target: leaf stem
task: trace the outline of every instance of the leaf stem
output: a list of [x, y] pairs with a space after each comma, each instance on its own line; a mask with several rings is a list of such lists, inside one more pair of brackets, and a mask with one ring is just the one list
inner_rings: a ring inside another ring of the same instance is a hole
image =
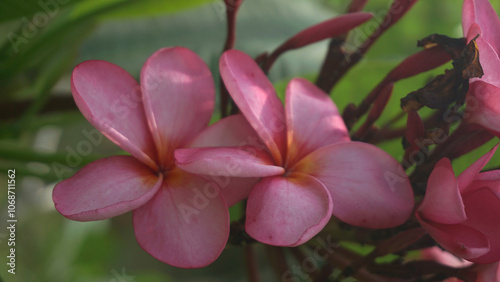
[[254, 246], [255, 248], [255, 244], [249, 244], [244, 247], [245, 258], [247, 267], [247, 271], [248, 279], [251, 282], [260, 282], [261, 280], [259, 274], [256, 256]]
[[[244, 0], [225, 0], [224, 3], [225, 3], [227, 24], [227, 34], [225, 43], [223, 49], [223, 53], [228, 50], [233, 49], [236, 39], [236, 19], [237, 13], [241, 4]], [[228, 109], [231, 99], [228, 91], [224, 84], [222, 78], [220, 78], [220, 109], [221, 117], [223, 118], [227, 116], [229, 112]], [[232, 102], [232, 108], [237, 107]]]

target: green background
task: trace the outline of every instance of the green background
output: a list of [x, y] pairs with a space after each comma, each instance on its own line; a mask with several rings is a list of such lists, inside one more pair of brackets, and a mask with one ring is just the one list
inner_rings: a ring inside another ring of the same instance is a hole
[[[228, 246], [216, 263], [202, 269], [188, 270], [171, 267], [158, 261], [142, 250], [135, 241], [130, 213], [105, 221], [81, 223], [68, 220], [55, 211], [51, 198], [52, 187], [62, 178], [68, 177], [86, 163], [99, 158], [124, 152], [107, 140], [91, 148], [91, 153], [83, 157], [76, 168], [68, 164], [68, 150], [76, 150], [79, 143], [87, 138], [82, 132], [92, 128], [75, 108], [55, 107], [71, 96], [69, 78], [73, 67], [79, 62], [90, 59], [107, 60], [123, 67], [137, 78], [144, 61], [159, 48], [170, 46], [184, 46], [197, 52], [217, 75], [218, 60], [225, 38], [224, 2], [200, 0], [181, 1], [80, 0], [74, 1], [1, 0], [0, 5], [0, 109], [0, 183], [0, 187], [7, 187], [7, 169], [16, 169], [16, 210], [18, 222], [16, 232], [16, 275], [8, 275], [6, 264], [8, 230], [4, 227], [7, 217], [7, 192], [0, 193], [0, 278], [7, 281], [247, 281], [242, 247]], [[332, 98], [341, 110], [350, 102], [358, 103], [391, 69], [407, 56], [418, 51], [416, 41], [435, 32], [461, 38], [461, 0], [420, 0], [401, 21], [382, 36], [359, 64], [354, 67], [332, 92]], [[348, 1], [262, 0], [245, 0], [238, 16], [236, 48], [255, 56], [266, 51], [271, 51], [288, 38], [306, 27], [344, 12]], [[326, 41], [284, 54], [269, 73], [281, 96], [289, 79], [298, 76], [314, 79], [319, 69], [326, 50]], [[422, 86], [433, 76], [452, 66], [449, 62], [443, 67], [397, 83], [388, 107], [377, 124], [381, 124], [400, 113], [399, 99]], [[455, 172], [459, 173], [498, 142], [497, 137], [480, 148], [453, 162]], [[389, 5], [390, 0], [371, 0], [364, 10], [374, 13], [373, 21], [380, 20]], [[264, 249], [257, 247], [263, 281], [277, 280], [266, 259]], [[394, 140], [379, 145], [400, 161], [403, 154], [400, 140]], [[486, 167], [491, 168], [500, 166], [498, 153]], [[65, 165], [66, 170], [53, 171], [57, 164]], [[238, 218], [239, 211], [237, 207], [232, 210], [232, 216]], [[404, 118], [395, 126], [405, 126]], [[26, 22], [37, 23], [29, 29]], [[492, 1], [498, 11], [499, 1]], [[58, 110], [47, 111], [52, 106]]]

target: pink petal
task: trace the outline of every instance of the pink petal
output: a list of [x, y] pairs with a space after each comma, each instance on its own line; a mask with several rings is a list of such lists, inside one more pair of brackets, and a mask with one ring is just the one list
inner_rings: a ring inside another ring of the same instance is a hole
[[483, 70], [484, 74], [481, 78], [477, 78], [471, 79], [471, 82], [479, 80], [489, 83], [497, 87], [500, 87], [500, 80], [498, 74], [500, 71], [500, 59], [498, 54], [493, 48], [490, 44], [481, 37], [476, 39], [479, 52], [479, 58], [481, 66]]
[[351, 140], [344, 122], [338, 111], [336, 106], [327, 94], [305, 79], [295, 78], [288, 84], [286, 95], [286, 111], [288, 138], [288, 149], [287, 156], [289, 165], [315, 150], [328, 145]]
[[470, 190], [468, 186], [472, 183], [475, 178], [486, 164], [487, 164], [495, 152], [498, 147], [498, 144], [494, 147], [487, 153], [477, 160], [464, 171], [461, 173], [457, 179], [460, 190], [462, 194]]
[[175, 170], [171, 172], [154, 198], [141, 208], [134, 210], [133, 218], [135, 234], [138, 242], [143, 249], [157, 259], [173, 266], [185, 268], [196, 268], [208, 265], [218, 257], [224, 248], [229, 234], [229, 216], [226, 204], [220, 194], [217, 187], [194, 175]]
[[281, 50], [277, 53], [282, 53], [287, 50], [296, 49], [319, 41], [337, 36], [347, 32], [359, 25], [371, 19], [373, 15], [369, 13], [358, 12], [360, 13], [353, 13], [347, 14], [330, 19], [310, 27], [298, 33], [281, 45], [277, 50]]
[[462, 224], [454, 224], [450, 225], [431, 222], [426, 221], [418, 216], [418, 212], [416, 215], [419, 222], [425, 229], [433, 239], [437, 241], [442, 247], [451, 253], [461, 258], [472, 261], [477, 258], [489, 252], [489, 244], [488, 239], [484, 234], [477, 230], [466, 226]]
[[[486, 254], [473, 260], [475, 263], [492, 263], [500, 260], [500, 225], [498, 224], [500, 216], [500, 199], [490, 188], [483, 186], [483, 187], [463, 195], [463, 199], [468, 219], [464, 224], [470, 227], [478, 230], [487, 236], [490, 244], [490, 251]], [[499, 190], [498, 185], [495, 189]]]
[[[266, 147], [260, 140], [257, 134], [242, 114], [225, 117], [198, 134], [188, 147], [226, 146], [248, 146], [246, 145], [257, 146], [266, 151]], [[221, 192], [229, 207], [248, 197], [250, 190], [260, 178], [252, 178], [230, 177], [222, 175], [213, 175], [209, 176], [201, 176], [210, 181], [215, 181], [221, 188]]]
[[353, 225], [371, 228], [388, 228], [402, 224], [408, 219], [413, 208], [413, 192], [406, 174], [399, 163], [384, 151], [372, 145], [358, 142], [346, 142], [327, 146], [315, 151], [303, 159], [293, 170], [303, 172], [316, 177], [330, 192], [333, 203], [333, 215], [345, 222]]
[[256, 131], [269, 149], [276, 162], [279, 166], [285, 153], [286, 135], [286, 130], [284, 109], [282, 104], [277, 96], [272, 84], [253, 59], [245, 53], [235, 50], [229, 50], [224, 53], [220, 60], [220, 68], [221, 76], [231, 96], [251, 125]]
[[264, 150], [266, 149], [265, 144], [262, 143], [254, 129], [250, 125], [244, 116], [240, 114], [234, 115], [222, 119], [218, 121], [204, 130], [194, 138], [194, 140], [186, 147], [209, 147], [247, 146], [247, 145], [260, 147]]
[[129, 156], [114, 156], [107, 158], [98, 160], [87, 165], [71, 177], [57, 184], [53, 191], [53, 199], [56, 208], [62, 215], [73, 220], [84, 221], [100, 220], [116, 216], [127, 212], [142, 206], [152, 198], [161, 185], [162, 179], [162, 175], [158, 176], [146, 166], [137, 160]]
[[500, 169], [496, 169], [498, 170], [493, 170], [479, 173], [475, 178], [474, 180], [469, 186], [467, 190], [470, 192], [485, 187], [489, 187], [492, 192], [495, 193], [496, 197], [500, 199]]
[[155, 170], [156, 152], [152, 138], [148, 128], [142, 101], [142, 95], [138, 83], [123, 69], [111, 63], [104, 61], [93, 60], [84, 62], [75, 67], [71, 79], [71, 85], [73, 96], [78, 107], [88, 121], [108, 138], [125, 150]]
[[443, 250], [436, 246], [420, 250], [421, 251], [422, 258], [428, 260], [433, 260], [445, 265], [455, 268], [463, 268], [471, 265], [474, 263], [459, 258], [444, 250]]
[[[485, 181], [489, 181], [493, 182], [500, 181], [500, 169], [495, 169], [497, 170], [493, 170], [480, 173], [476, 176], [475, 180]], [[500, 188], [500, 185], [497, 186]]]
[[259, 178], [233, 177], [226, 176], [206, 175], [198, 175], [205, 179], [208, 183], [212, 183], [218, 186], [221, 193], [223, 197], [226, 202], [228, 207], [230, 207], [243, 200], [247, 198], [254, 185], [261, 179]]
[[442, 158], [435, 166], [427, 182], [427, 189], [423, 200], [417, 211], [423, 217], [434, 222], [446, 224], [456, 224], [465, 221], [467, 218], [458, 186], [450, 160], [446, 158]]
[[191, 173], [209, 175], [244, 177], [261, 177], [284, 174], [285, 170], [281, 167], [275, 166], [271, 158], [267, 152], [251, 146], [246, 146], [242, 147], [215, 147], [197, 148], [179, 149], [175, 151], [176, 165], [180, 168]]
[[493, 263], [485, 265], [481, 265], [478, 270], [477, 273], [476, 281], [474, 282], [487, 282], [498, 281], [500, 277], [500, 262], [495, 262], [497, 263]]
[[[480, 180], [483, 178], [482, 175], [488, 175], [488, 172], [484, 172], [479, 174], [477, 178], [471, 183], [467, 189], [467, 193], [471, 193], [486, 187], [488, 187], [497, 199], [500, 199], [500, 177], [495, 180]], [[488, 171], [491, 172], [495, 172], [496, 176], [498, 176], [500, 171]]]
[[431, 70], [437, 67], [442, 65], [451, 60], [451, 57], [445, 52], [443, 48], [437, 46], [422, 50], [412, 55], [405, 59], [397, 66], [393, 69], [391, 71], [377, 87], [379, 87], [378, 91], [381, 91], [385, 84], [391, 82], [395, 82], [418, 74], [424, 72]]
[[[262, 142], [254, 130], [243, 115], [239, 114], [227, 117], [220, 120], [204, 130], [199, 134], [195, 138], [187, 147], [234, 146], [254, 146], [263, 150], [267, 150], [266, 146]], [[201, 176], [211, 181], [216, 182], [221, 188], [221, 192], [228, 206], [232, 206], [249, 196], [250, 190], [260, 178], [251, 178], [231, 177], [220, 175], [212, 175], [210, 176]]]
[[320, 232], [330, 219], [332, 210], [332, 203], [330, 195], [324, 186], [317, 180], [307, 175], [299, 173], [295, 173], [286, 177], [279, 176], [264, 178], [254, 187], [249, 196], [247, 204], [246, 221], [246, 230], [249, 235], [255, 239], [266, 244], [281, 246], [296, 246], [304, 243]]
[[470, 89], [468, 95], [466, 119], [471, 123], [479, 124], [485, 128], [497, 133], [500, 132], [500, 89], [493, 85], [479, 80], [470, 84]]
[[146, 62], [141, 71], [141, 84], [147, 117], [162, 164], [167, 168], [173, 161], [173, 151], [187, 143], [203, 129], [208, 125], [214, 108], [215, 96], [214, 83], [209, 68], [196, 54], [188, 49], [180, 47], [161, 49], [153, 54]]
[[[500, 30], [500, 19], [488, 0], [465, 0], [463, 5], [462, 14], [462, 24], [464, 35], [468, 35], [470, 29], [473, 24], [478, 24], [482, 32], [481, 37], [483, 38], [493, 46], [497, 53], [500, 53], [500, 37], [497, 35]], [[476, 35], [471, 35], [472, 37], [467, 36], [469, 40]]]

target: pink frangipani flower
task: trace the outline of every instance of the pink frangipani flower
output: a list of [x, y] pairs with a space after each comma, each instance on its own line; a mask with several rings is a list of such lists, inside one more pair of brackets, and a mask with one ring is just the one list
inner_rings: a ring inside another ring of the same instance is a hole
[[461, 258], [478, 263], [492, 263], [500, 260], [500, 225], [498, 224], [500, 216], [500, 170], [496, 170], [479, 173], [495, 152], [497, 146], [476, 161], [456, 178], [449, 159], [443, 158], [437, 163], [430, 176], [427, 185], [427, 190], [423, 200], [416, 212], [417, 219], [430, 235], [444, 248], [451, 253]]
[[[214, 86], [211, 74], [205, 63], [193, 52], [182, 47], [160, 49], [148, 59], [141, 71], [141, 86], [123, 69], [109, 62], [93, 60], [81, 63], [73, 71], [71, 83], [74, 98], [80, 110], [89, 122], [112, 141], [133, 156], [113, 156], [90, 163], [70, 178], [58, 183], [53, 191], [53, 200], [58, 211], [67, 218], [80, 221], [101, 220], [122, 214], [133, 210], [133, 219], [136, 238], [143, 249], [159, 260], [174, 266], [189, 268], [206, 266], [217, 258], [225, 246], [229, 232], [229, 218], [226, 200], [233, 204], [245, 197], [255, 180], [239, 179], [230, 183], [201, 177], [182, 171], [175, 166], [173, 154], [175, 149], [186, 146], [237, 145], [253, 131], [242, 116], [234, 116], [207, 128], [214, 106]], [[222, 195], [234, 185], [240, 188], [225, 200]]]
[[475, 270], [477, 274], [476, 281], [474, 282], [499, 282], [500, 280], [500, 260], [499, 262], [495, 262], [490, 264], [482, 265], [478, 265]]
[[252, 58], [236, 49], [224, 53], [220, 61], [220, 71], [226, 86], [234, 101], [262, 141], [263, 146], [178, 149], [175, 153], [177, 167], [193, 173], [208, 174], [215, 168], [237, 177], [262, 177], [249, 194], [246, 213], [246, 230], [250, 236], [266, 244], [286, 246], [300, 245], [316, 235], [328, 222], [332, 214], [347, 223], [370, 228], [386, 228], [401, 224], [410, 216], [413, 205], [413, 194], [406, 175], [397, 161], [383, 151], [372, 145], [358, 142], [351, 142], [345, 125], [335, 105], [329, 97], [314, 85], [303, 79], [292, 79], [286, 90], [286, 110], [277, 96], [271, 83]]
[[500, 20], [498, 16], [488, 0], [464, 0], [462, 16], [462, 24], [464, 35], [469, 41], [479, 35], [476, 41], [479, 52], [480, 63], [483, 69], [484, 75], [480, 78], [475, 78], [470, 80], [470, 86], [467, 109], [466, 121], [478, 124], [490, 130], [494, 133], [500, 136], [500, 75], [500, 60], [499, 56], [500, 52]]
[[488, 0], [465, 0], [463, 5], [462, 14], [462, 26], [464, 35], [467, 39], [469, 41], [479, 35], [476, 41], [479, 52], [480, 63], [485, 74], [480, 78], [474, 78], [472, 81], [480, 80], [494, 85], [500, 88], [500, 78], [497, 74], [500, 69], [500, 61], [499, 57], [500, 51], [500, 38], [499, 34], [500, 30], [500, 20], [498, 16]]
[[[472, 262], [458, 258], [450, 253], [439, 248], [435, 246], [421, 250], [421, 255], [423, 259], [433, 260], [442, 264], [455, 268], [465, 268], [469, 267], [469, 270], [476, 272], [475, 282], [496, 282], [500, 281], [500, 269], [499, 262], [495, 262], [490, 264], [479, 264], [472, 266], [474, 264]], [[457, 278], [448, 278], [443, 282], [453, 282], [464, 281]]]
[[427, 248], [421, 250], [421, 258], [428, 260], [433, 260], [442, 264], [445, 265], [456, 268], [464, 268], [472, 265], [473, 263], [469, 261], [459, 258], [444, 250], [436, 246]]

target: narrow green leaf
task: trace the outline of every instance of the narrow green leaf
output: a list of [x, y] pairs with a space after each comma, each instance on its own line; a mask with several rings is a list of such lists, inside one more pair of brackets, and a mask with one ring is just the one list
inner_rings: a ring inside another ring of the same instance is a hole
[[160, 0], [145, 0], [139, 1], [131, 0], [87, 0], [77, 5], [77, 9], [75, 9], [75, 16], [94, 10], [111, 3], [123, 3], [123, 7], [119, 8], [112, 12], [102, 15], [99, 19], [104, 20], [131, 18], [150, 17], [165, 14], [169, 14], [178, 12], [215, 1], [213, 0], [172, 0], [168, 1]]
[[0, 3], [0, 23], [22, 18], [21, 22], [28, 22], [32, 24], [42, 23], [45, 19], [53, 17], [62, 9], [81, 1], [83, 0], [25, 0], [21, 1], [17, 0], [2, 0]]

